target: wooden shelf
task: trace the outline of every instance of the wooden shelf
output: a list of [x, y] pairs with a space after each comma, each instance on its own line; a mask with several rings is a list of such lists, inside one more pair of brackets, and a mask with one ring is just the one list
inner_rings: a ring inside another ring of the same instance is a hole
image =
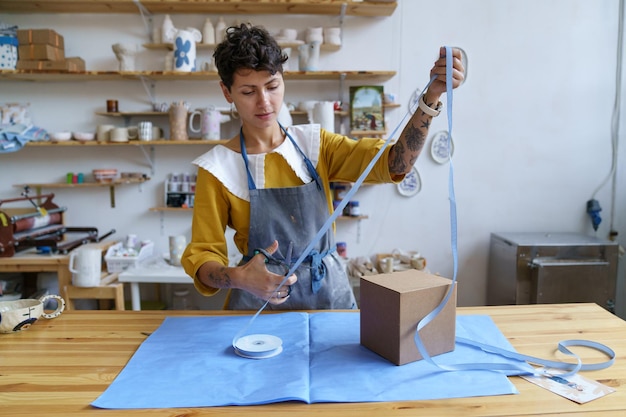
[[194, 208], [185, 207], [187, 208], [179, 207], [166, 207], [160, 206], [162, 207], [153, 207], [149, 209], [149, 211], [158, 212], [192, 212]]
[[79, 189], [99, 187], [108, 187], [110, 191], [110, 204], [113, 209], [115, 206], [115, 186], [141, 184], [149, 180], [149, 178], [123, 178], [125, 179], [120, 179], [110, 182], [87, 182], [78, 184], [70, 183], [39, 183], [15, 184], [12, 186], [19, 188], [29, 187], [35, 189], [37, 194], [38, 195], [42, 194], [42, 189], [66, 189], [70, 188], [75, 189]]
[[357, 220], [368, 219], [369, 217], [368, 215], [350, 216], [345, 216], [344, 215], [337, 217], [336, 221], [352, 221]]
[[[151, 207], [148, 211], [157, 212], [192, 212], [194, 208], [189, 208], [167, 207], [162, 206], [158, 207]], [[367, 219], [370, 217], [368, 215], [352, 216], [342, 216], [337, 217], [337, 221], [351, 221]]]
[[185, 146], [194, 145], [200, 145], [211, 146], [217, 144], [223, 144], [229, 141], [227, 140], [210, 140], [192, 139], [194, 140], [182, 141], [159, 140], [151, 141], [142, 141], [134, 140], [127, 142], [120, 143], [112, 142], [84, 141], [78, 141], [74, 140], [58, 142], [48, 141], [31, 141], [26, 143], [24, 147], [48, 147], [52, 146], [65, 147], [78, 147], [82, 146], [89, 147], [125, 146], [158, 146], [165, 145], [163, 146], [181, 145]]
[[[345, 14], [349, 16], [363, 16], [367, 17], [382, 16], [391, 16], [397, 7], [397, 1], [385, 2], [353, 1], [285, 0], [260, 1], [256, 0], [210, 0], [198, 1], [176, 0], [140, 0], [141, 5], [154, 14], [187, 14], [200, 13], [223, 14], [300, 14], [341, 15], [342, 4], [346, 4]], [[140, 13], [137, 4], [132, 0], [0, 0], [0, 9], [5, 13]]]
[[57, 188], [81, 188], [104, 187], [111, 187], [123, 185], [141, 184], [149, 180], [144, 178], [130, 178], [126, 179], [120, 179], [110, 182], [99, 182], [69, 183], [37, 183], [19, 184], [15, 184], [12, 186], [19, 188], [29, 187], [32, 188], [45, 188], [50, 189]]
[[[154, 81], [165, 80], [202, 81], [219, 81], [218, 72], [195, 72], [185, 73], [181, 72], [145, 71], [128, 72], [110, 71], [59, 72], [55, 71], [21, 70], [0, 70], [0, 81], [8, 80], [17, 81], [59, 82], [129, 80], [135, 81], [145, 77]], [[285, 71], [284, 76], [285, 80], [329, 80], [338, 81], [343, 78], [347, 80], [380, 81], [387, 81], [396, 75], [396, 71]]]
[[351, 131], [349, 135], [350, 136], [358, 136], [356, 137], [365, 136], [371, 136], [376, 137], [384, 135], [388, 132], [384, 131], [366, 130], [357, 130], [355, 131]]
[[[172, 43], [144, 43], [142, 46], [147, 49], [152, 50], [167, 50], [171, 51], [175, 49]], [[338, 51], [342, 48], [340, 45], [326, 44], [324, 43], [320, 45], [320, 50], [331, 52]], [[282, 49], [289, 48], [297, 48], [304, 43], [300, 42], [280, 42], [279, 45]], [[216, 48], [217, 44], [196, 43], [197, 50], [202, 50], [204, 49], [211, 50]]]

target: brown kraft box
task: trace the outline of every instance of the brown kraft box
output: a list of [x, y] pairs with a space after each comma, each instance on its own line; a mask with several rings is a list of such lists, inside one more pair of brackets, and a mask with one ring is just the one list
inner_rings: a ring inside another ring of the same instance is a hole
[[78, 72], [85, 71], [85, 63], [83, 59], [79, 57], [69, 57], [64, 60], [55, 61], [35, 60], [19, 60], [18, 59], [16, 69], [34, 70], [50, 70], [74, 72]]
[[17, 31], [17, 37], [20, 45], [33, 44], [45, 44], [53, 46], [57, 48], [64, 49], [64, 37], [51, 29], [24, 29]]
[[[406, 271], [362, 277], [360, 281], [360, 341], [362, 345], [397, 365], [401, 365], [423, 359], [414, 340], [418, 322], [431, 312], [442, 302], [452, 283], [449, 279], [412, 269]], [[450, 298], [438, 315], [420, 331], [420, 337], [429, 355], [434, 356], [454, 350], [456, 325], [456, 285]]]
[[18, 60], [47, 60], [56, 61], [63, 60], [65, 57], [63, 49], [57, 48], [50, 45], [32, 44], [28, 45], [18, 45]]

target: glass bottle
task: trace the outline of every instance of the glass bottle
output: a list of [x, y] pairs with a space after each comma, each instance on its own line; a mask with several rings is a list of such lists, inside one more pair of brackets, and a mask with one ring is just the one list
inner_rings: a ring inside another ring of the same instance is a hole
[[191, 310], [193, 309], [190, 298], [189, 291], [188, 289], [179, 289], [174, 291], [174, 294], [172, 302], [172, 310]]

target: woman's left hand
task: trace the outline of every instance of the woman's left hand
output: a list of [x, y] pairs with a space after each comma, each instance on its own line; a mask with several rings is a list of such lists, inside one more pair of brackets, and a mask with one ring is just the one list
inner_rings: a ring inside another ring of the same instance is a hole
[[[435, 74], [437, 77], [429, 87], [428, 90], [428, 98], [435, 101], [442, 94], [446, 91], [446, 47], [440, 47], [440, 56], [434, 64], [430, 72], [431, 79]], [[453, 72], [452, 76], [453, 84], [453, 88], [456, 88], [462, 84], [465, 78], [465, 69], [462, 62], [462, 51], [458, 48], [452, 48], [453, 60]], [[437, 97], [433, 97], [433, 95], [437, 95]]]

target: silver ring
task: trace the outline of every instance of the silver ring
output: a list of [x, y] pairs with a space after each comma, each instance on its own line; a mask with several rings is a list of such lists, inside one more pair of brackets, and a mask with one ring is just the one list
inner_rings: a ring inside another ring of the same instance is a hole
[[276, 296], [276, 298], [281, 298], [280, 295], [281, 291], [277, 291]]

